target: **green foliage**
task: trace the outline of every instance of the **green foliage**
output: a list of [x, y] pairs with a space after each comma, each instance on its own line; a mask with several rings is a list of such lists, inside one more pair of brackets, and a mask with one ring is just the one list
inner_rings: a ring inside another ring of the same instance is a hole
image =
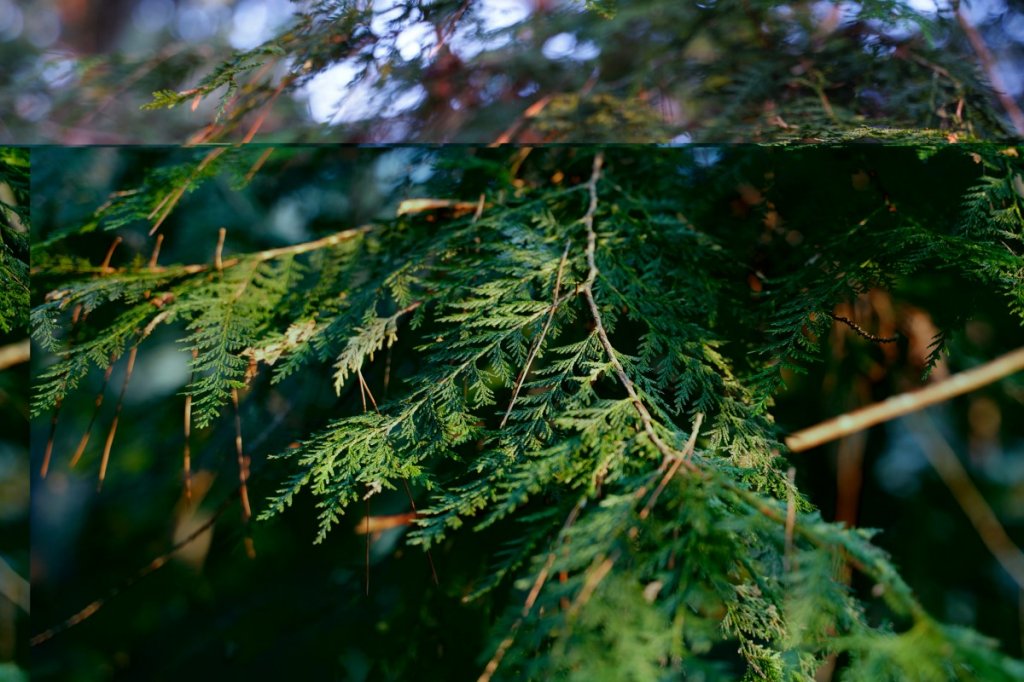
[[8, 148], [0, 148], [0, 331], [9, 332], [26, 327], [29, 298], [28, 248], [30, 171], [28, 150], [24, 148]]
[[[329, 542], [343, 515], [364, 501], [408, 485], [424, 494], [409, 542], [433, 550], [498, 537], [502, 547], [470, 581], [450, 588], [501, 613], [480, 663], [505, 678], [810, 680], [829, 656], [840, 655], [843, 679], [1020, 679], [1024, 668], [972, 631], [942, 625], [928, 615], [889, 557], [871, 542], [872, 532], [826, 522], [786, 478], [782, 443], [771, 410], [787, 375], [817, 362], [836, 307], [873, 290], [898, 291], [916, 278], [941, 270], [970, 283], [996, 283], [1022, 318], [1020, 150], [981, 146], [921, 155], [907, 149], [635, 149], [589, 150], [482, 151], [443, 157], [435, 187], [476, 210], [416, 213], [279, 249], [225, 256], [221, 264], [152, 268], [140, 259], [104, 273], [74, 267], [59, 238], [40, 249], [54, 292], [39, 291], [33, 318], [35, 339], [57, 357], [39, 378], [34, 408], [40, 415], [64, 399], [93, 366], [102, 369], [160, 324], [177, 325], [183, 353], [196, 352], [190, 384], [196, 426], [213, 425], [233, 391], [258, 391], [254, 377], [271, 364], [276, 387], [307, 373], [329, 373], [338, 401], [328, 421], [273, 458], [279, 490], [262, 503], [261, 519], [273, 518], [306, 498], [316, 505], [315, 542]], [[835, 557], [860, 571], [878, 600], [842, 579]], [[92, 312], [69, 346], [61, 341], [75, 307]], [[95, 214], [94, 222], [122, 210], [115, 202]], [[962, 211], [959, 225], [948, 220], [951, 206]], [[400, 347], [407, 356], [392, 365], [391, 352]]]

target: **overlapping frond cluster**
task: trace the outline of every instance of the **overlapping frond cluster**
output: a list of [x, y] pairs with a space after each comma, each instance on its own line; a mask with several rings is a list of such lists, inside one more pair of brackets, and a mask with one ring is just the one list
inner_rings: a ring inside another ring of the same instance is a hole
[[[532, 152], [559, 166], [523, 180], [498, 179], [471, 214], [437, 220], [414, 215], [329, 236], [308, 244], [234, 256], [212, 265], [155, 267], [144, 263], [82, 278], [70, 276], [33, 311], [36, 339], [59, 356], [37, 386], [36, 413], [56, 405], [93, 365], [103, 368], [160, 323], [182, 322], [184, 351], [193, 351], [195, 421], [209, 425], [234, 391], [270, 365], [276, 380], [327, 366], [339, 395], [357, 384], [363, 409], [347, 409], [277, 458], [279, 470], [292, 472], [262, 511], [265, 518], [282, 512], [301, 494], [316, 499], [321, 542], [353, 503], [408, 483], [427, 494], [410, 541], [428, 549], [499, 529], [512, 538], [465, 595], [505, 605], [484, 676], [649, 679], [744, 672], [747, 679], [808, 680], [830, 655], [848, 654], [845, 679], [1019, 679], [1024, 669], [972, 632], [940, 625], [925, 613], [888, 558], [870, 543], [871, 533], [824, 522], [785, 476], [770, 407], [786, 372], [815, 361], [835, 305], [931, 268], [947, 268], [972, 281], [1000, 281], [1020, 297], [1020, 160], [1014, 149], [945, 150], [935, 158], [978, 167], [979, 184], [965, 195], [963, 230], [934, 219], [936, 208], [864, 171], [844, 173], [829, 150], [768, 151], [734, 150], [554, 150]], [[869, 578], [896, 625], [867, 618], [864, 605], [836, 571], [837, 555]], [[414, 352], [392, 378], [388, 399], [363, 376], [398, 340], [411, 340]], [[58, 337], [77, 307], [119, 312], [68, 347]], [[807, 184], [807, 201], [779, 204], [786, 183]], [[722, 218], [721, 201], [732, 202], [731, 217]]]
[[[1007, 294], [1012, 310], [1024, 317], [1024, 168], [1018, 148], [1008, 147], [997, 156], [986, 158], [979, 155], [978, 161], [986, 170], [977, 183], [965, 196], [960, 226], [964, 248], [974, 260], [977, 268], [988, 275], [991, 282]], [[976, 243], [980, 241], [997, 241], [1003, 248], [988, 251]]]
[[28, 270], [29, 252], [28, 242], [29, 222], [29, 159], [28, 150], [21, 148], [0, 148], [0, 331], [7, 332], [26, 327], [29, 298]]
[[[925, 16], [899, 0], [823, 5], [746, 0], [694, 3], [654, 0], [635, 2], [541, 3], [533, 10], [507, 20], [499, 9], [479, 1], [395, 2], [383, 6], [348, 0], [324, 0], [298, 8], [291, 24], [261, 46], [234, 52], [214, 67], [189, 71], [188, 50], [175, 49], [127, 67], [120, 59], [87, 62], [76, 88], [108, 104], [121, 80], [160, 85], [145, 109], [196, 108], [207, 98], [217, 103], [200, 115], [175, 117], [195, 141], [258, 139], [263, 131], [300, 140], [322, 135], [325, 121], [332, 137], [350, 140], [583, 141], [663, 141], [680, 135], [709, 140], [845, 140], [893, 136], [909, 144], [941, 138], [1002, 137], [1006, 128], [993, 106], [991, 89], [955, 18], [948, 12]], [[309, 121], [302, 102], [312, 94], [321, 102], [335, 95], [336, 107], [317, 105], [316, 121]], [[275, 119], [292, 121], [288, 132], [272, 131]]]

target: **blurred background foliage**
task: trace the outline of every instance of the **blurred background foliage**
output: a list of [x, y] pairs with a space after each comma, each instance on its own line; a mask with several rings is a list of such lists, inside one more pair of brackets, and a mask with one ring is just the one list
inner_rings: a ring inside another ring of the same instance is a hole
[[[48, 414], [32, 422], [33, 494], [32, 533], [33, 633], [40, 633], [89, 605], [87, 620], [38, 644], [31, 669], [35, 679], [262, 679], [300, 676], [315, 679], [472, 679], [480, 672], [490, 627], [518, 593], [509, 586], [470, 604], [461, 603], [466, 587], [487, 573], [489, 558], [509, 539], [506, 526], [444, 542], [431, 553], [441, 586], [432, 584], [431, 563], [418, 548], [405, 546], [403, 525], [366, 536], [358, 532], [363, 515], [407, 514], [411, 500], [402, 492], [384, 492], [347, 516], [323, 544], [313, 545], [316, 511], [306, 494], [287, 513], [252, 527], [256, 558], [247, 558], [235, 489], [234, 422], [227, 416], [193, 435], [194, 503], [182, 502], [182, 387], [188, 380], [188, 351], [175, 342], [176, 330], [158, 328], [139, 352], [102, 493], [96, 491], [98, 455], [124, 377], [116, 366], [86, 454], [74, 470], [67, 464], [91, 418], [103, 375], [96, 370], [62, 407], [48, 477], [37, 478], [52, 424]], [[228, 230], [223, 256], [304, 241], [366, 222], [392, 219], [404, 199], [427, 197], [475, 202], [480, 195], [563, 182], [579, 183], [577, 150], [380, 149], [248, 147], [237, 151], [217, 172], [195, 182], [162, 224], [161, 264], [211, 262], [220, 226]], [[641, 168], [655, 153], [676, 163], [691, 221], [747, 245], [748, 295], [755, 304], [766, 282], [787, 273], [786, 248], [815, 237], [800, 230], [821, 215], [860, 217], [858, 206], [879, 202], [952, 229], [966, 191], [978, 181], [982, 169], [969, 150], [867, 146], [778, 150], [740, 146], [616, 152]], [[898, 420], [791, 458], [800, 488], [828, 519], [883, 530], [877, 538], [930, 612], [943, 621], [975, 628], [1018, 658], [1024, 645], [1024, 602], [1020, 590], [986, 550], [961, 508], [927, 463], [925, 437], [906, 420]], [[890, 291], [872, 290], [833, 311], [883, 335], [899, 335], [899, 343], [875, 344], [836, 323], [808, 374], [789, 374], [773, 412], [783, 434], [921, 384], [936, 336], [944, 331], [948, 350], [931, 372], [940, 378], [1022, 345], [1024, 330], [1000, 291], [970, 284], [949, 270], [896, 277]], [[102, 263], [116, 233], [122, 240], [109, 261], [115, 267], [150, 258], [149, 219], [97, 222], [94, 214], [114, 193], [144, 185], [155, 169], [195, 168], [207, 151], [183, 149], [42, 149], [33, 152], [33, 236], [45, 266], [32, 281], [36, 305], [68, 276], [58, 267], [65, 256]], [[1024, 542], [1024, 383], [1020, 375], [928, 410], [1017, 544]], [[335, 395], [327, 366], [272, 385], [258, 377], [240, 405], [242, 429], [252, 464], [251, 493], [256, 510], [278, 486], [280, 464], [265, 460], [335, 417], [360, 411], [358, 390]], [[416, 369], [415, 335], [402, 334], [387, 358], [377, 358], [366, 378], [377, 387], [385, 370], [399, 377]], [[214, 532], [198, 536], [151, 575], [135, 579], [171, 546], [212, 520]], [[444, 230], [444, 210], [414, 217], [409, 229]], [[867, 581], [853, 579], [875, 617], [884, 617]], [[52, 359], [34, 353], [33, 373], [38, 375]]]
[[[897, 136], [906, 141], [921, 138], [906, 129], [929, 129], [945, 135], [992, 137], [1024, 133], [1020, 104], [1024, 85], [1024, 7], [1019, 0], [867, 0], [859, 2], [724, 0], [690, 3], [661, 0], [582, 2], [578, 0], [305, 0], [0, 0], [0, 141], [71, 143], [174, 143], [203, 140], [444, 142], [549, 141], [717, 141]], [[139, 110], [151, 102], [174, 110]]]
[[28, 305], [29, 173], [29, 155], [26, 149], [0, 148], [0, 680], [27, 680], [23, 672], [28, 660], [29, 552], [29, 515], [28, 396], [29, 392], [27, 322]]

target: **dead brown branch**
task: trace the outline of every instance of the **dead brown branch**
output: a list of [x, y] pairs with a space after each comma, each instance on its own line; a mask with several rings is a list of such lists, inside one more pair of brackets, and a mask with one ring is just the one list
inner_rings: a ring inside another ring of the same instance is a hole
[[802, 452], [839, 438], [868, 428], [872, 426], [969, 392], [1024, 369], [1024, 348], [1019, 348], [978, 367], [963, 371], [947, 379], [920, 389], [891, 397], [883, 401], [828, 420], [790, 435], [786, 440], [786, 444], [792, 452]]
[[925, 439], [924, 453], [976, 530], [979, 537], [995, 558], [1022, 590], [1024, 590], [1024, 555], [1010, 537], [992, 509], [971, 479], [955, 453], [927, 415], [917, 413], [911, 417], [918, 433]]

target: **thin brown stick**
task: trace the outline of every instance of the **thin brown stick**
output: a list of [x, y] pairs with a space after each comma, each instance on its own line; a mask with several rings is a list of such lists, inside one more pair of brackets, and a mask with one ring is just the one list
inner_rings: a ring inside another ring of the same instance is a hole
[[370, 519], [370, 504], [369, 495], [365, 499], [366, 514], [365, 517], [365, 526], [364, 533], [366, 538], [365, 543], [365, 592], [367, 596], [370, 594], [370, 554], [371, 546]]
[[471, 222], [476, 223], [481, 217], [486, 206], [485, 201], [485, 193], [481, 193], [479, 197], [478, 202], [474, 211], [474, 214]]
[[107, 602], [145, 577], [165, 565], [173, 555], [209, 531], [224, 512], [229, 508], [229, 504], [238, 492], [237, 488], [224, 500], [212, 514], [210, 518], [162, 554], [154, 558], [133, 575], [126, 579], [119, 585], [112, 588], [104, 596], [94, 600], [60, 623], [30, 638], [30, 646], [37, 646], [70, 628], [79, 624], [99, 611]]
[[163, 198], [148, 216], [149, 219], [157, 218], [149, 232], [150, 237], [155, 234], [191, 185], [195, 181], [205, 168], [227, 151], [228, 147], [219, 147], [209, 151], [189, 177], [178, 187]]
[[[375, 530], [382, 530], [386, 528], [410, 523], [419, 515], [407, 480], [403, 478], [402, 481], [410, 503], [411, 513], [374, 518], [380, 520], [385, 519]], [[363, 411], [366, 411], [366, 398], [368, 397], [375, 411], [380, 415], [380, 410], [371, 390], [361, 372], [361, 368], [356, 369], [360, 387], [361, 397], [363, 401]], [[439, 586], [439, 581], [430, 549], [425, 551], [434, 584]], [[371, 517], [369, 511], [369, 498], [367, 499], [366, 525], [364, 531], [367, 535], [367, 553], [369, 552], [369, 548], [371, 528]], [[422, 302], [415, 302], [397, 313], [396, 317], [411, 311], [418, 307]], [[367, 574], [367, 594], [369, 589], [369, 574]], [[369, 555], [367, 554], [367, 567], [369, 567]], [[386, 525], [391, 522], [395, 525]], [[398, 523], [401, 519], [402, 523]]]
[[57, 398], [51, 418], [49, 433], [44, 452], [43, 461], [40, 470], [40, 477], [45, 479], [47, 475], [52, 455], [55, 439], [55, 434], [63, 401]]
[[[60, 418], [60, 409], [63, 403], [63, 399], [57, 399], [53, 407], [53, 415], [50, 421], [50, 433], [46, 441], [46, 450], [43, 454], [43, 464], [39, 471], [39, 477], [45, 479], [50, 467], [50, 459], [53, 455], [53, 444], [56, 438], [57, 430], [57, 423]], [[118, 236], [108, 250], [99, 267], [99, 277], [111, 270], [111, 259], [114, 255], [114, 251], [122, 241]], [[89, 316], [88, 312], [82, 313], [82, 304], [78, 303], [72, 312], [71, 319], [71, 331], [68, 336], [71, 337], [78, 325], [85, 322], [85, 318]], [[72, 345], [69, 340], [69, 350]]]
[[668, 484], [678, 471], [684, 460], [689, 458], [694, 449], [696, 442], [704, 417], [703, 413], [697, 413], [694, 420], [690, 435], [683, 451], [677, 456], [673, 458], [671, 466], [669, 467], [645, 506], [641, 511], [639, 515], [641, 519], [646, 519], [649, 515], [655, 505], [658, 498]]
[[[374, 397], [369, 387], [362, 374], [361, 368], [357, 368], [356, 372], [361, 386], [361, 389], [365, 391], [366, 396], [368, 396], [375, 411], [379, 414], [380, 410]], [[366, 409], [365, 400], [363, 407], [364, 412]]]
[[[355, 373], [359, 379], [359, 391], [362, 396], [362, 413], [367, 411], [366, 395], [370, 397], [370, 401], [379, 415], [381, 411], [377, 406], [377, 400], [366, 379], [362, 378], [362, 369], [356, 369]], [[416, 509], [416, 502], [413, 498], [413, 492], [409, 485], [409, 480], [402, 478], [401, 482], [406, 488], [406, 494], [409, 498], [409, 506], [413, 511], [409, 514], [400, 514], [396, 516], [408, 519], [407, 522], [411, 522], [419, 515]], [[437, 579], [437, 569], [434, 565], [434, 558], [430, 550], [426, 550], [427, 562], [430, 566], [430, 576], [433, 580], [435, 585], [441, 585]], [[367, 552], [370, 552], [370, 498], [367, 498]], [[416, 301], [396, 312], [395, 316], [405, 314], [421, 306], [421, 301]], [[368, 571], [367, 578], [367, 590], [369, 595], [370, 577]], [[367, 564], [369, 572], [370, 561], [368, 553]]]
[[797, 514], [794, 491], [795, 489], [795, 479], [796, 471], [795, 467], [789, 467], [787, 474], [787, 478], [789, 485], [789, 489], [787, 497], [787, 508], [784, 535], [784, 565], [787, 572], [792, 568], [792, 558], [794, 550], [794, 534], [796, 523]]
[[[361, 394], [369, 398], [375, 411], [379, 414], [380, 410], [371, 390], [361, 372], [361, 368], [357, 368], [357, 374], [360, 384]], [[402, 481], [410, 503], [411, 513], [395, 516], [407, 519], [407, 523], [418, 517], [418, 514], [408, 481], [403, 477]], [[435, 585], [439, 585], [439, 581], [431, 550], [427, 549], [425, 553], [431, 573], [432, 579]], [[369, 498], [367, 498], [366, 532], [367, 536], [367, 552], [369, 552], [370, 517], [369, 510]], [[422, 303], [417, 301], [399, 312], [398, 316], [416, 309]], [[369, 590], [369, 573], [367, 573], [367, 594]], [[364, 396], [363, 401], [363, 412], [367, 410]], [[369, 557], [367, 553], [367, 567], [369, 567]]]
[[[192, 394], [186, 392], [184, 406], [184, 447], [183, 458], [184, 480], [184, 491], [187, 500], [191, 501], [192, 491], [191, 460], [191, 449], [190, 445], [191, 425]], [[198, 357], [198, 348], [193, 348], [191, 352], [192, 356], [192, 369], [189, 383], [190, 387], [194, 382], [195, 378], [195, 371], [194, 367]]]
[[99, 392], [98, 392], [94, 402], [94, 408], [91, 417], [69, 464], [70, 468], [74, 468], [80, 460], [85, 451], [91, 436], [91, 430], [100, 411], [113, 370], [117, 358], [112, 356], [110, 359], [110, 363], [105, 371]]
[[234, 408], [235, 436], [235, 445], [239, 476], [239, 487], [243, 522], [248, 523], [251, 518], [251, 509], [247, 492], [247, 482], [249, 470], [249, 462], [244, 453], [238, 392], [237, 388], [232, 388], [232, 403]]
[[[540, 593], [550, 574], [551, 569], [557, 557], [557, 549], [552, 549], [549, 553], [528, 594], [520, 615], [512, 625], [509, 632], [502, 641], [478, 678], [476, 682], [489, 682], [498, 668], [508, 650], [514, 642], [518, 630], [529, 615]], [[576, 520], [586, 501], [586, 497], [581, 497], [570, 511], [555, 541], [556, 546]]]
[[[370, 231], [374, 226], [366, 225], [360, 227], [343, 230], [319, 239], [299, 244], [260, 251], [246, 256], [244, 260], [253, 260], [261, 262], [288, 255], [298, 255], [336, 245]], [[243, 259], [235, 258], [224, 261], [223, 265], [224, 269], [238, 264]]]
[[857, 334], [861, 337], [876, 343], [893, 343], [899, 340], [897, 336], [887, 337], [881, 337], [873, 334], [867, 331], [848, 318], [829, 313], [829, 316], [834, 320], [842, 323], [846, 325]]
[[123, 407], [125, 393], [133, 371], [139, 345], [135, 344], [130, 350], [125, 371], [125, 375], [115, 412], [105, 444], [101, 461], [97, 490], [101, 490], [105, 477], [111, 449], [117, 429], [120, 415]]
[[0, 371], [28, 362], [30, 359], [30, 343], [29, 338], [21, 341], [13, 343], [0, 347]]
[[1006, 112], [1018, 135], [1024, 135], [1024, 113], [1013, 98], [1008, 94], [1008, 90], [999, 70], [994, 56], [979, 32], [970, 22], [961, 8], [957, 7], [956, 11], [957, 21], [967, 37], [979, 59], [998, 100]]
[[[59, 421], [63, 400], [58, 398], [55, 403], [40, 473], [41, 478], [45, 478], [48, 472], [54, 446], [57, 426]], [[81, 302], [73, 308], [71, 326], [68, 336], [69, 340], [68, 345], [70, 351], [72, 344], [71, 339], [75, 330], [88, 316], [88, 312], [83, 313], [83, 307]], [[100, 267], [98, 278], [113, 270], [109, 265], [115, 249], [123, 239], [118, 235], [110, 246]]]
[[250, 183], [255, 176], [263, 166], [275, 150], [275, 147], [267, 147], [257, 160], [247, 172], [245, 176], [245, 183]]
[[252, 515], [247, 488], [247, 482], [249, 478], [250, 460], [244, 453], [238, 392], [237, 388], [232, 388], [232, 401], [234, 409], [235, 437], [236, 454], [239, 473], [239, 492], [243, 523], [245, 527], [245, 535], [244, 542], [246, 553], [249, 559], [254, 559], [256, 555], [250, 527], [250, 520]]
[[[364, 225], [359, 227], [343, 230], [325, 237], [308, 242], [287, 246], [274, 248], [248, 254], [244, 256], [228, 258], [222, 261], [222, 270], [244, 263], [252, 262], [260, 263], [284, 256], [299, 255], [339, 244], [366, 233], [372, 230], [375, 225]], [[208, 263], [184, 265], [174, 269], [184, 275], [191, 275], [209, 271], [213, 266]], [[110, 268], [107, 272], [126, 272], [127, 270]]]
[[[56, 625], [30, 639], [30, 646], [41, 644], [64, 631], [82, 622], [94, 614], [107, 602], [142, 579], [166, 564], [171, 556], [197, 539], [210, 529], [230, 507], [234, 499], [241, 491], [237, 485], [216, 507], [208, 520], [193, 530], [190, 534], [171, 546], [166, 552], [150, 561], [137, 572], [109, 590], [105, 596], [97, 599]], [[292, 409], [290, 405], [286, 409], [276, 415], [271, 423], [251, 442], [250, 447], [258, 447], [278, 428]]]
[[365, 413], [367, 409], [366, 395], [364, 383], [360, 380], [359, 384], [360, 396], [362, 408], [362, 412]]
[[214, 267], [218, 272], [223, 270], [223, 257], [222, 259], [224, 243], [226, 238], [226, 228], [221, 227], [218, 231], [218, 239], [215, 251], [214, 260]]
[[421, 517], [415, 511], [411, 511], [397, 514], [383, 515], [373, 515], [365, 517], [357, 522], [353, 532], [358, 535], [373, 534], [392, 529], [404, 527], [409, 525], [415, 520]]
[[543, 96], [530, 105], [519, 117], [488, 146], [495, 147], [512, 142], [530, 120], [537, 117], [548, 105], [553, 100], [553, 95], [549, 94]]
[[261, 128], [270, 112], [273, 102], [278, 98], [285, 88], [293, 82], [294, 77], [287, 76], [282, 78], [278, 85], [266, 101], [261, 105], [259, 114], [243, 138], [240, 144], [249, 144]]
[[828, 420], [790, 435], [786, 440], [786, 444], [792, 452], [801, 452], [872, 426], [969, 392], [1024, 369], [1024, 346], [975, 368], [963, 371], [947, 379], [917, 390], [894, 396], [880, 402]]
[[515, 384], [508, 408], [499, 426], [499, 431], [504, 428], [509, 418], [526, 377], [534, 360], [539, 352], [560, 302], [559, 295], [563, 274], [570, 247], [572, 241], [567, 241], [558, 268], [553, 291], [553, 303], [540, 333], [529, 353], [523, 369], [520, 373]]
[[101, 273], [107, 271], [109, 268], [113, 254], [118, 246], [123, 240], [121, 236], [117, 236], [110, 245], [100, 266]]
[[147, 267], [152, 270], [156, 268], [159, 255], [164, 238], [164, 234], [157, 234], [153, 250], [149, 261]]
[[956, 454], [926, 414], [914, 414], [911, 418], [919, 433], [926, 441], [924, 453], [974, 527], [982, 541], [995, 558], [1022, 590], [1024, 590], [1024, 555], [1010, 537], [992, 509], [967, 473]]
[[610, 572], [622, 552], [617, 551], [602, 560], [595, 559], [594, 567], [589, 570], [582, 587], [579, 593], [568, 610], [566, 615], [567, 619], [574, 618], [582, 608], [591, 598], [599, 585]]
[[[419, 516], [409, 484], [407, 479], [402, 479], [403, 484], [409, 500], [411, 511], [411, 515], [410, 522]], [[431, 572], [433, 582], [435, 586], [439, 586], [439, 580], [431, 552], [428, 548], [425, 552]]]
[[451, 17], [444, 27], [438, 27], [436, 32], [439, 39], [428, 55], [428, 60], [433, 60], [445, 47], [447, 43], [470, 4], [471, 0], [465, 0]]

